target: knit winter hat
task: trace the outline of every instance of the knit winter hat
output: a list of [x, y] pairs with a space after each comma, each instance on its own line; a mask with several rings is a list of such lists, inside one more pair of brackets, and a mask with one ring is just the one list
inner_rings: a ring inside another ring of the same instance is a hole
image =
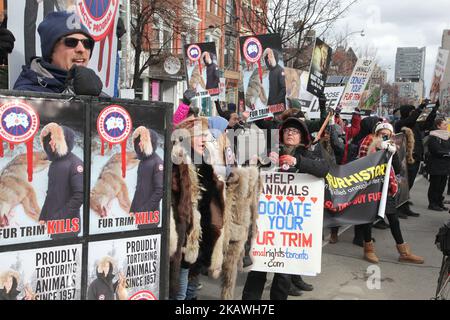
[[376, 133], [381, 130], [384, 129], [390, 130], [392, 134], [393, 132], [394, 134], [394, 130], [393, 127], [390, 123], [384, 122], [382, 122], [377, 125], [375, 129], [375, 133]]
[[[63, 37], [71, 34], [80, 33], [93, 40], [94, 40], [85, 26], [81, 22], [80, 18], [73, 12], [62, 11], [58, 12], [53, 12], [47, 15], [43, 21], [40, 24], [38, 28], [38, 32], [40, 36], [42, 56], [45, 61], [50, 62], [54, 48], [57, 42]], [[93, 49], [89, 54], [92, 56]]]

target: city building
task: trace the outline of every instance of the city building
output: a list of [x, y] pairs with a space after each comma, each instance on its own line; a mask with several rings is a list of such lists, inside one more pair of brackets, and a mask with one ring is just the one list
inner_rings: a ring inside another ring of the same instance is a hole
[[397, 48], [395, 68], [395, 81], [399, 82], [406, 81], [411, 81], [415, 82], [420, 80], [424, 80], [425, 61], [426, 55], [426, 47], [419, 48], [415, 47], [401, 47]]

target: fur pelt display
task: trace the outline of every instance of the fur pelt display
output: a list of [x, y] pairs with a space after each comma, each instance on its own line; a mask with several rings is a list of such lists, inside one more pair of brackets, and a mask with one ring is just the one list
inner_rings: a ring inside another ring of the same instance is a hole
[[224, 220], [223, 262], [222, 269], [222, 285], [221, 298], [227, 300], [233, 299], [237, 275], [237, 271], [242, 269], [242, 264], [244, 253], [244, 245], [248, 240], [250, 231], [252, 239], [256, 236], [256, 220], [258, 216], [258, 203], [262, 185], [258, 169], [255, 167], [246, 167], [242, 168], [235, 168], [227, 179], [226, 190], [226, 202]]
[[407, 163], [410, 164], [414, 164], [415, 160], [414, 160], [413, 156], [415, 141], [414, 135], [413, 131], [409, 128], [408, 127], [404, 127], [400, 130], [405, 134], [406, 140], [406, 155]]

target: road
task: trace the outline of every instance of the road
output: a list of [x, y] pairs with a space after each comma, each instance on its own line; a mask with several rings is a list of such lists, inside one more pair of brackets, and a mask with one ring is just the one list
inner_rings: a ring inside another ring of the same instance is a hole
[[[358, 300], [362, 299], [377, 300], [429, 300], [434, 294], [442, 256], [441, 252], [437, 249], [434, 243], [436, 233], [441, 225], [450, 218], [449, 213], [431, 211], [427, 209], [428, 203], [427, 199], [428, 181], [419, 175], [411, 192], [412, 209], [416, 212], [422, 213], [420, 217], [410, 217], [406, 219], [400, 219], [401, 228], [404, 240], [411, 245], [413, 253], [424, 257], [425, 261], [424, 265], [415, 265], [398, 262], [398, 253], [392, 236], [389, 229], [383, 230], [373, 229], [373, 235], [376, 240], [375, 246], [377, 255], [381, 261], [375, 266], [363, 260], [363, 249], [352, 244], [353, 234], [353, 227], [343, 228], [337, 244], [328, 244], [328, 231], [324, 229], [325, 239], [323, 244], [322, 265], [322, 273], [315, 277], [304, 277], [304, 280], [314, 286], [314, 290], [310, 292], [304, 292], [302, 296], [296, 297], [289, 296], [289, 300]], [[203, 286], [198, 292], [198, 299], [203, 300], [207, 299], [216, 300], [220, 298], [220, 280], [216, 280], [203, 276], [199, 279]], [[235, 293], [235, 299], [240, 301], [246, 277], [246, 273], [239, 273]], [[269, 299], [270, 281], [268, 279], [262, 299]], [[446, 200], [450, 200], [450, 196], [446, 196]], [[380, 276], [375, 276], [374, 271]]]

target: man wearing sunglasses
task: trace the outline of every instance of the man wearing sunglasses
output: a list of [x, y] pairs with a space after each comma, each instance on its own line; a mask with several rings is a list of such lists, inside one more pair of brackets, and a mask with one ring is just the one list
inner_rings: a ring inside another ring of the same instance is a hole
[[37, 28], [40, 36], [42, 57], [33, 57], [28, 65], [22, 67], [22, 71], [17, 80], [14, 86], [14, 90], [21, 90], [42, 92], [63, 93], [73, 93], [79, 95], [86, 95], [99, 96], [102, 91], [102, 82], [95, 72], [87, 67], [93, 51], [95, 43], [87, 28], [80, 23], [80, 19], [74, 13], [62, 11], [49, 13]]

